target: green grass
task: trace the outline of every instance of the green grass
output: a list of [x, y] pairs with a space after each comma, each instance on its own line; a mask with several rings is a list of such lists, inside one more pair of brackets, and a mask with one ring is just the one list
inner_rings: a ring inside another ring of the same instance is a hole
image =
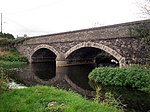
[[27, 62], [27, 59], [20, 54], [15, 48], [8, 48], [4, 50], [7, 52], [7, 53], [3, 55], [0, 55], [0, 60], [5, 61], [12, 61], [10, 62], [14, 61]]
[[[94, 101], [89, 101], [82, 98], [83, 97], [78, 94], [70, 91], [68, 92], [64, 90], [60, 90], [53, 87], [41, 86], [35, 86], [37, 87], [32, 87], [16, 90], [12, 90], [1, 95], [0, 96], [0, 112], [120, 112], [120, 111], [114, 108], [107, 105], [96, 103], [92, 102]], [[48, 106], [49, 103], [53, 103], [51, 102], [55, 102], [57, 103], [52, 106]]]
[[4, 51], [7, 53], [5, 54], [0, 54], [0, 67], [7, 68], [9, 68], [20, 67], [20, 66], [25, 64], [28, 63], [27, 59], [20, 54], [15, 48], [3, 48], [5, 47], [2, 48], [1, 46], [0, 50]]
[[12, 61], [0, 61], [0, 67], [5, 68], [10, 68], [21, 67], [23, 65], [27, 64], [27, 62], [14, 61], [10, 62]]

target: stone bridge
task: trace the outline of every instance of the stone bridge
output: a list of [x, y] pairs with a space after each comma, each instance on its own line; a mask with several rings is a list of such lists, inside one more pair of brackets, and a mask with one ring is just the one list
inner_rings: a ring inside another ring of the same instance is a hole
[[17, 44], [16, 47], [20, 53], [24, 55], [28, 59], [30, 63], [35, 62], [40, 62], [49, 61], [51, 60], [56, 61], [56, 66], [64, 66], [87, 63], [95, 63], [96, 58], [98, 55], [101, 56], [100, 54], [105, 54], [109, 55], [118, 62], [120, 67], [124, 67], [129, 65], [132, 64], [145, 64], [147, 60], [148, 55], [147, 55], [150, 50], [150, 47], [145, 43], [143, 38], [140, 37], [136, 29], [140, 28], [144, 23], [144, 27], [149, 28], [150, 26], [150, 20], [142, 20], [144, 21], [139, 21], [127, 23], [99, 27], [93, 28], [74, 31], [60, 33], [47, 35], [38, 36], [34, 37], [26, 38], [22, 41], [22, 43]]

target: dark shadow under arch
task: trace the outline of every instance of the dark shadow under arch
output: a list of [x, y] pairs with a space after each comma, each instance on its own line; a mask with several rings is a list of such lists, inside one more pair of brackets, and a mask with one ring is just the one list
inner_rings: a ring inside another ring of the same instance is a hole
[[119, 61], [114, 57], [108, 53], [100, 49], [92, 47], [83, 47], [78, 49], [77, 49], [70, 54], [67, 58], [69, 64], [73, 63], [78, 64], [95, 64], [95, 66], [104, 66], [102, 67], [106, 66], [117, 67], [119, 66]]
[[56, 55], [55, 53], [54, 53], [50, 50], [46, 48], [41, 48], [39, 49], [33, 53], [32, 57], [31, 55], [32, 63], [35, 62], [52, 62], [53, 61], [54, 62], [55, 61], [57, 56]]
[[102, 44], [98, 43], [90, 42], [83, 42], [81, 43], [76, 45], [70, 49], [65, 53], [65, 58], [68, 59], [72, 53], [78, 50], [79, 49], [86, 48], [86, 47], [99, 49], [100, 50], [104, 51], [112, 56], [117, 60], [118, 60], [119, 64], [119, 67], [125, 67], [126, 66], [126, 62], [124, 57], [122, 56], [117, 52], [111, 48]]

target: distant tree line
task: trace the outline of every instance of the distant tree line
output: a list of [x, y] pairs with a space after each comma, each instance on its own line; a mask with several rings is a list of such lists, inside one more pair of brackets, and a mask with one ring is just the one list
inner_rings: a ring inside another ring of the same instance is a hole
[[9, 33], [1, 33], [0, 31], [0, 46], [1, 48], [5, 48], [12, 47], [15, 39], [13, 35]]
[[13, 35], [9, 33], [1, 33], [0, 31], [0, 38], [4, 38], [11, 39], [15, 39]]

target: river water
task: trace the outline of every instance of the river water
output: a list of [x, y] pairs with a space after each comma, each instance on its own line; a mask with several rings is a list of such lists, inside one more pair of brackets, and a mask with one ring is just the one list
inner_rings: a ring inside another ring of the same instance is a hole
[[[9, 71], [9, 76], [14, 79], [17, 83], [19, 83], [23, 84], [27, 86], [39, 85], [43, 85], [54, 86], [59, 88], [63, 88], [68, 90], [70, 89], [75, 91], [82, 95], [86, 98], [91, 98], [95, 96], [95, 91], [92, 86], [92, 85], [88, 79], [88, 75], [94, 68], [94, 66], [92, 65], [81, 65], [66, 67], [56, 67], [55, 63], [36, 63], [32, 64], [29, 64], [22, 67], [20, 68], [22, 69], [16, 69], [10, 72]], [[147, 110], [150, 110], [150, 94], [135, 90], [131, 88], [116, 87], [106, 86], [101, 85], [101, 93], [103, 94], [106, 92], [111, 92], [115, 97], [120, 99], [122, 103], [126, 105], [126, 107], [125, 107], [127, 112], [150, 112], [150, 111]]]

